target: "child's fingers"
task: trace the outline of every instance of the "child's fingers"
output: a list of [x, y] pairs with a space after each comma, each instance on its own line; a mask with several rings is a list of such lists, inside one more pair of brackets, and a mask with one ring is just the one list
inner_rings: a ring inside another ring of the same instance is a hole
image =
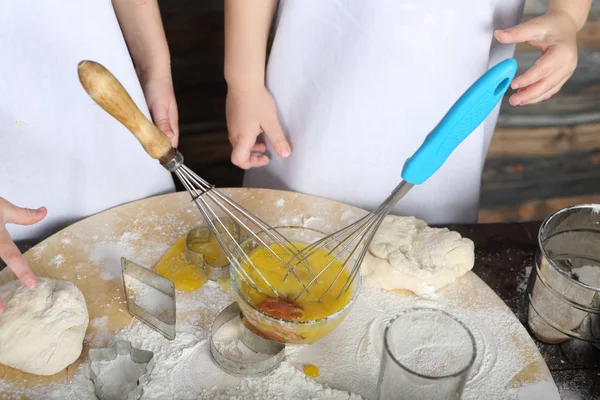
[[562, 80], [556, 85], [548, 91], [540, 96], [526, 103], [527, 105], [532, 104], [538, 103], [540, 102], [548, 99], [555, 95], [569, 79], [569, 77], [567, 77]]
[[276, 116], [274, 118], [265, 120], [262, 124], [263, 129], [267, 137], [276, 153], [282, 158], [286, 158], [290, 155], [291, 151], [291, 147], [286, 139], [280, 124]]
[[251, 155], [250, 157], [249, 164], [249, 168], [256, 168], [264, 166], [268, 164], [270, 160], [269, 159], [266, 155]]
[[555, 75], [550, 76], [539, 81], [520, 90], [509, 99], [510, 104], [515, 105], [521, 105], [528, 104], [532, 100], [542, 96], [556, 86], [560, 82], [563, 77]]
[[556, 52], [556, 48], [549, 48], [536, 62], [536, 63], [523, 74], [514, 79], [511, 84], [511, 88], [516, 90], [517, 89], [529, 86], [553, 74], [561, 65], [561, 61], [560, 52]]
[[252, 150], [256, 142], [256, 136], [252, 134], [245, 134], [239, 136], [233, 145], [233, 148], [231, 156], [231, 162], [235, 165], [243, 169], [248, 169], [253, 167], [257, 162], [261, 158], [251, 154]]
[[23, 284], [27, 288], [32, 288], [36, 286], [36, 280], [35, 276], [25, 260], [23, 256], [11, 238], [8, 232], [3, 225], [0, 225], [0, 259], [4, 261], [6, 264]]
[[547, 33], [547, 28], [537, 18], [507, 29], [501, 30], [496, 30], [494, 33], [495, 38], [500, 42], [505, 44], [512, 43], [518, 43], [530, 41], [540, 41]]
[[177, 105], [174, 99], [170, 105], [168, 110], [169, 120], [174, 134], [171, 138], [172, 145], [175, 149], [178, 147], [179, 137], [179, 119]]
[[558, 92], [558, 89], [554, 88], [549, 91], [536, 98], [531, 100], [526, 103], [522, 104], [523, 105], [530, 105], [538, 103], [548, 99]]
[[15, 205], [5, 200], [6, 207], [4, 213], [5, 220], [0, 222], [17, 224], [20, 225], [31, 225], [36, 223], [40, 221], [45, 218], [47, 214], [47, 210], [44, 206], [37, 209], [22, 208]]
[[254, 153], [264, 153], [267, 149], [267, 147], [265, 143], [263, 143], [257, 142], [253, 147], [251, 151]]

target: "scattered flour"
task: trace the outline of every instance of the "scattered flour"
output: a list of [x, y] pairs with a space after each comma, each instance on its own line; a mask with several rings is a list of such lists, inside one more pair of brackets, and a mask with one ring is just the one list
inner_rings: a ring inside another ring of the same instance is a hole
[[57, 268], [61, 266], [64, 262], [64, 256], [61, 254], [57, 254], [57, 255], [53, 257], [50, 261], [50, 265], [52, 265], [56, 267]]
[[278, 222], [275, 226], [304, 226], [304, 223], [306, 219], [304, 216], [300, 215], [297, 215], [293, 216], [288, 216], [280, 218]]
[[342, 214], [341, 218], [342, 222], [346, 223], [346, 224], [355, 222], [355, 221], [359, 219], [363, 215], [358, 215], [356, 212], [347, 210], [342, 213]]
[[121, 256], [130, 259], [135, 257], [135, 254], [131, 251], [127, 249], [123, 249], [119, 244], [111, 243], [99, 243], [94, 247], [93, 252], [90, 257], [90, 261], [95, 264], [99, 264], [103, 266], [100, 276], [103, 280], [121, 279]]
[[[129, 340], [134, 347], [155, 352], [155, 367], [143, 392], [142, 399], [269, 399], [273, 398], [298, 399], [371, 399], [375, 397], [382, 342], [382, 335], [384, 324], [399, 311], [412, 307], [433, 307], [445, 309], [468, 326], [476, 338], [477, 357], [465, 390], [463, 399], [520, 399], [519, 384], [507, 385], [516, 374], [533, 361], [532, 356], [519, 350], [517, 337], [525, 333], [523, 326], [507, 311], [478, 307], [476, 312], [465, 311], [458, 305], [452, 303], [454, 296], [445, 297], [444, 292], [429, 299], [419, 299], [370, 288], [364, 288], [349, 316], [335, 332], [310, 346], [287, 346], [286, 359], [277, 370], [265, 377], [243, 378], [232, 377], [219, 369], [211, 360], [209, 352], [209, 333], [210, 325], [218, 313], [231, 302], [230, 296], [217, 283], [209, 282], [197, 291], [188, 293], [178, 292], [177, 315], [177, 338], [172, 342], [135, 319], [110, 340]], [[93, 398], [93, 389], [90, 385], [87, 364], [83, 364], [82, 368], [69, 385], [54, 385], [50, 388], [34, 388], [22, 393], [32, 399], [50, 399], [57, 398], [68, 400]], [[322, 374], [316, 379], [309, 378], [300, 370], [308, 363], [318, 366]], [[103, 318], [92, 319], [91, 326], [101, 330], [108, 322]], [[550, 383], [542, 394], [553, 399], [555, 387]], [[233, 352], [242, 350], [237, 343], [222, 343]], [[506, 338], [503, 342], [496, 345], [495, 338]]]
[[525, 296], [525, 294], [529, 281], [532, 269], [532, 266], [527, 266], [525, 269], [525, 274], [523, 278], [519, 283], [517, 287], [517, 291], [518, 295], [523, 296]]
[[89, 326], [93, 328], [93, 332], [88, 334], [85, 338], [85, 341], [90, 344], [92, 348], [96, 348], [105, 346], [110, 340], [112, 336], [108, 330], [108, 316], [102, 317], [97, 317], [91, 320]]
[[141, 247], [143, 250], [135, 250], [141, 246], [133, 245], [141, 240], [139, 234], [127, 232], [117, 238], [105, 237], [103, 241], [95, 243], [88, 252], [90, 262], [103, 267], [100, 274], [101, 279], [106, 280], [121, 279], [122, 274], [121, 263], [121, 256], [131, 260], [139, 260], [142, 256], [146, 259], [154, 255], [153, 259], [157, 259], [162, 254], [168, 250], [169, 246], [162, 244], [154, 244]]
[[32, 252], [33, 259], [36, 261], [40, 259], [42, 255], [45, 251], [47, 243], [45, 242], [43, 242], [37, 245], [31, 250]]
[[125, 233], [117, 240], [112, 243], [108, 237], [108, 241], [97, 243], [93, 248], [89, 258], [92, 263], [102, 265], [103, 267], [100, 275], [103, 280], [121, 279], [121, 256], [130, 259], [134, 259], [137, 253], [131, 243], [132, 240], [139, 239], [139, 234]]
[[302, 215], [297, 215], [290, 217], [288, 216], [280, 218], [275, 226], [281, 227], [284, 226], [294, 226], [308, 228], [316, 230], [325, 233], [331, 233], [340, 228], [333, 225], [329, 222], [323, 219], [315, 217], [306, 217]]
[[103, 317], [99, 317], [95, 318], [90, 321], [90, 325], [96, 329], [100, 330], [105, 329], [107, 329], [107, 324], [108, 318], [109, 317], [105, 316]]

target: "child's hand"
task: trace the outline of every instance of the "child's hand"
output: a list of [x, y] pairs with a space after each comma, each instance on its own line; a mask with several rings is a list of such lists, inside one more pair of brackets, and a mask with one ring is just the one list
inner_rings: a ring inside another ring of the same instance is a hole
[[576, 22], [571, 15], [562, 11], [550, 11], [544, 15], [506, 30], [499, 30], [495, 32], [496, 39], [502, 43], [517, 43], [526, 42], [540, 50], [542, 55], [531, 68], [522, 75], [514, 79], [511, 86], [514, 90], [518, 89], [517, 93], [510, 97], [509, 102], [514, 106], [532, 104], [545, 100], [556, 94], [573, 73], [577, 65], [578, 58], [576, 36], [578, 29]]
[[266, 88], [248, 89], [237, 89], [229, 87], [226, 102], [226, 114], [229, 139], [233, 147], [231, 158], [232, 163], [243, 169], [261, 167], [269, 163], [269, 158], [263, 154], [267, 148], [264, 143], [257, 142], [257, 137], [264, 132], [276, 153], [281, 157], [285, 158], [289, 156], [291, 152], [290, 146], [284, 135], [278, 119], [275, 103], [271, 95]]
[[160, 79], [150, 79], [143, 83], [143, 89], [148, 107], [154, 124], [169, 138], [173, 147], [177, 149], [179, 136], [178, 111], [171, 76]]
[[[0, 257], [23, 284], [26, 288], [32, 288], [36, 286], [36, 280], [35, 276], [9, 234], [4, 225], [10, 223], [21, 225], [31, 225], [40, 221], [46, 217], [47, 211], [44, 206], [36, 210], [21, 208], [14, 205], [1, 197], [0, 198]], [[0, 315], [4, 310], [4, 306], [0, 297]]]

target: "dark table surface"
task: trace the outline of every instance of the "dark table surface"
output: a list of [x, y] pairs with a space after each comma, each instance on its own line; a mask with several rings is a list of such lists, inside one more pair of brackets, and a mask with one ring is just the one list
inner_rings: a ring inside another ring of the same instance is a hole
[[[540, 222], [526, 223], [459, 225], [455, 225], [448, 227], [475, 241], [476, 259], [473, 271], [505, 301], [522, 323], [526, 326], [526, 291], [527, 281], [532, 268], [534, 255], [537, 248], [537, 234]], [[580, 399], [600, 399], [600, 357], [597, 365], [580, 366], [569, 361], [572, 359], [562, 346], [545, 344], [533, 338], [549, 367], [562, 398], [571, 400]], [[19, 243], [19, 248], [24, 252], [36, 243]]]

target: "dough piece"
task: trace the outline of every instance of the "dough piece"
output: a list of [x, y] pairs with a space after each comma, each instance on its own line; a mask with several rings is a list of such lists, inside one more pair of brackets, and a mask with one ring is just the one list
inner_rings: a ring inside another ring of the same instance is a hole
[[387, 216], [377, 233], [362, 264], [363, 278], [366, 285], [390, 290], [397, 289], [409, 290], [418, 295], [429, 295], [452, 282], [473, 268], [474, 260], [474, 245], [471, 240], [464, 238], [459, 234], [445, 229], [427, 227], [425, 222], [412, 217]]
[[37, 277], [38, 283], [35, 289], [27, 289], [18, 281], [12, 281], [0, 287], [0, 293], [5, 305], [5, 311], [0, 316], [0, 363], [35, 375], [52, 375], [59, 372], [78, 359], [82, 351], [82, 344], [89, 321], [88, 313], [84, 297], [80, 290], [70, 282]]
[[387, 259], [390, 254], [398, 250], [402, 252], [406, 252], [410, 249], [415, 236], [421, 230], [428, 226], [425, 222], [414, 217], [393, 217], [387, 216], [380, 226], [378, 231], [372, 241], [369, 250], [374, 256], [383, 259]]

